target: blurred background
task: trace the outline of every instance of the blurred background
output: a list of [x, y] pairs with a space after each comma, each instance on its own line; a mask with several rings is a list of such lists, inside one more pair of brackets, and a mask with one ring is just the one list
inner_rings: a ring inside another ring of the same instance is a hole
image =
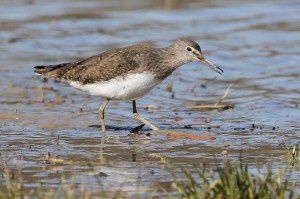
[[[59, 1], [53, 0], [0, 0], [0, 144], [1, 156], [11, 168], [21, 168], [27, 188], [36, 188], [39, 182], [43, 182], [46, 187], [59, 187], [61, 176], [76, 174], [78, 184], [87, 181], [92, 186], [97, 180], [89, 176], [90, 167], [84, 164], [88, 161], [92, 162], [96, 171], [106, 173], [108, 176], [99, 176], [104, 183], [104, 188], [117, 189], [122, 185], [127, 192], [135, 189], [138, 178], [141, 182], [142, 191], [152, 190], [159, 184], [166, 187], [170, 186], [171, 181], [169, 176], [158, 162], [149, 158], [149, 154], [161, 154], [171, 159], [174, 163], [184, 167], [223, 158], [222, 152], [226, 151], [229, 159], [236, 159], [242, 152], [244, 161], [251, 165], [257, 162], [272, 162], [272, 167], [279, 168], [287, 164], [285, 146], [293, 146], [299, 143], [300, 131], [300, 114], [299, 110], [300, 94], [300, 2], [295, 0], [275, 1], [264, 1], [211, 0], [207, 1], [153, 0], [126, 0], [94, 1], [72, 0]], [[45, 81], [33, 74], [33, 66], [59, 63], [79, 60], [99, 53], [105, 50], [150, 40], [160, 45], [168, 45], [173, 41], [182, 37], [188, 37], [199, 42], [206, 57], [221, 66], [225, 72], [223, 76], [219, 76], [199, 63], [192, 63], [182, 67], [149, 94], [137, 102], [142, 115], [164, 130], [191, 133], [197, 135], [209, 135], [215, 137], [214, 141], [175, 139], [170, 139], [164, 134], [147, 136], [144, 132], [139, 135], [131, 135], [128, 130], [137, 125], [131, 115], [131, 103], [121, 102], [111, 103], [107, 110], [107, 124], [119, 128], [108, 130], [104, 153], [105, 163], [99, 161], [100, 132], [97, 112], [101, 99], [86, 94], [64, 85], [51, 81]], [[231, 85], [228, 95], [223, 101], [234, 108], [226, 110], [198, 110], [190, 107], [201, 104], [213, 104], [222, 96], [229, 85]], [[66, 162], [59, 165], [53, 164], [46, 164], [42, 161], [48, 153]], [[293, 170], [289, 178], [299, 185], [300, 173]], [[133, 154], [136, 154], [137, 161], [132, 161]]]

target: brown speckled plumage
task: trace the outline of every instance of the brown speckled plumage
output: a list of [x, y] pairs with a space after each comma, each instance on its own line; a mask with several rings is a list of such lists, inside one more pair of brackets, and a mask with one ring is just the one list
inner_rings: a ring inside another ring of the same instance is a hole
[[84, 84], [107, 81], [116, 77], [131, 73], [140, 73], [146, 71], [151, 71], [158, 79], [163, 79], [170, 75], [176, 68], [188, 62], [178, 56], [178, 48], [183, 47], [180, 45], [189, 45], [195, 47], [196, 49], [200, 49], [199, 45], [195, 42], [188, 40], [179, 40], [170, 46], [163, 48], [156, 48], [150, 43], [143, 43], [121, 48], [109, 50], [97, 55], [88, 58], [78, 62], [46, 66], [35, 66], [35, 72], [54, 79], [65, 81], [77, 81]]

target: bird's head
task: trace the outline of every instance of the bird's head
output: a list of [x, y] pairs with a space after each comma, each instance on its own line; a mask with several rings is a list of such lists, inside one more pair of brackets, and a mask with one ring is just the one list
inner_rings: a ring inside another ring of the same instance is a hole
[[176, 51], [177, 56], [180, 56], [180, 59], [184, 61], [183, 62], [187, 63], [192, 62], [200, 62], [204, 64], [218, 73], [221, 74], [223, 73], [223, 70], [218, 66], [212, 62], [206, 59], [203, 55], [200, 48], [199, 44], [194, 41], [187, 39], [182, 39], [175, 41], [175, 42], [172, 46]]

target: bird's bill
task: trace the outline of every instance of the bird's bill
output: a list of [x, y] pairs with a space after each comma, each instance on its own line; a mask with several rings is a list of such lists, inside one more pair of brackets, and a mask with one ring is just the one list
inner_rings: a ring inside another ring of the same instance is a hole
[[221, 73], [225, 72], [218, 66], [212, 62], [203, 57], [202, 53], [197, 51], [194, 52], [194, 53], [196, 56], [198, 60], [196, 60], [204, 64], [221, 75], [223, 74]]
[[221, 75], [223, 74], [221, 73], [225, 72], [218, 66], [212, 62], [208, 60], [203, 57], [198, 60], [207, 66]]

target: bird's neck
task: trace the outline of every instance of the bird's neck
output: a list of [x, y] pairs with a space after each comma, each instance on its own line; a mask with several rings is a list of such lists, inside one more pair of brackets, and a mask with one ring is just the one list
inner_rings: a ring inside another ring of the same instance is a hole
[[167, 68], [172, 68], [174, 70], [183, 65], [189, 62], [183, 57], [178, 55], [178, 54], [176, 50], [173, 46], [170, 46], [162, 49], [162, 53], [164, 58], [164, 66], [169, 67]]
[[182, 65], [188, 62], [180, 57], [172, 47], [167, 47], [165, 48], [160, 48], [158, 51], [160, 57], [159, 62], [160, 62], [159, 66], [157, 63], [156, 67], [153, 67], [152, 69], [157, 79], [164, 79], [170, 75], [173, 71]]

